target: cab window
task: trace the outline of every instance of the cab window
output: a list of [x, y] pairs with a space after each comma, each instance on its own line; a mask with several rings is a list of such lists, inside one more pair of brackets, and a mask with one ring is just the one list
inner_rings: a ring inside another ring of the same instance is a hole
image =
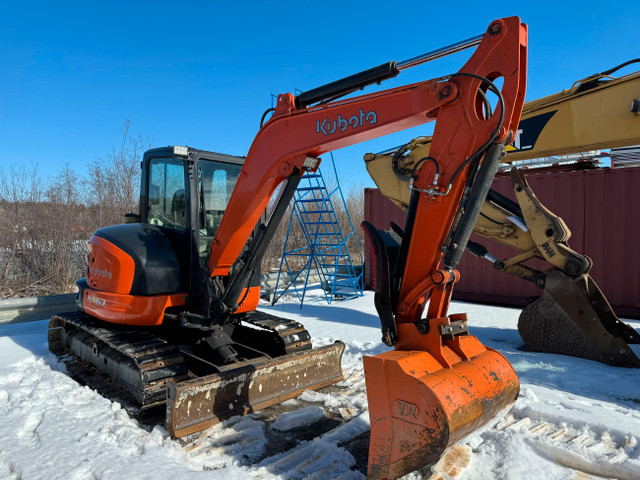
[[184, 230], [187, 225], [187, 211], [184, 166], [183, 161], [172, 158], [157, 158], [151, 160], [149, 164], [149, 186], [147, 219], [150, 224], [177, 230]]
[[212, 241], [221, 222], [241, 170], [242, 166], [209, 160], [200, 159], [198, 163], [198, 174], [200, 243], [199, 247], [202, 261], [205, 262]]

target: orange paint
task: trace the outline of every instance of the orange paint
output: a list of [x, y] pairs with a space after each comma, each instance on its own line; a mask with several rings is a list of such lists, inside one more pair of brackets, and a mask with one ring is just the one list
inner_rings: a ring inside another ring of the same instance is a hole
[[250, 287], [248, 294], [245, 299], [245, 296], [246, 289], [243, 290], [239, 298], [243, 302], [239, 304], [239, 309], [235, 313], [243, 313], [253, 311], [256, 309], [259, 303], [260, 295], [260, 286]]
[[[502, 355], [482, 345], [475, 337], [459, 331], [457, 336], [441, 331], [464, 317], [447, 315], [447, 308], [457, 273], [439, 270], [443, 251], [459, 207], [471, 164], [466, 160], [487, 146], [487, 141], [502, 142], [515, 137], [525, 96], [527, 41], [527, 29], [516, 16], [493, 21], [479, 46], [459, 74], [445, 79], [436, 79], [298, 110], [291, 94], [279, 95], [273, 117], [261, 128], [253, 142], [215, 238], [207, 265], [212, 276], [228, 275], [278, 185], [297, 170], [302, 172], [305, 160], [336, 149], [436, 120], [430, 154], [439, 164], [439, 178], [434, 186], [434, 166], [427, 162], [416, 171], [417, 204], [397, 304], [398, 341], [396, 350], [372, 357], [363, 357], [371, 423], [371, 434], [368, 479], [396, 478], [437, 461], [445, 449], [483, 424], [516, 399], [520, 388], [514, 370]], [[127, 255], [105, 240], [94, 240], [92, 247], [95, 259], [89, 286], [109, 293], [86, 289], [83, 300], [86, 312], [106, 320], [133, 325], [160, 325], [166, 308], [186, 303], [186, 294], [139, 297], [129, 295], [135, 265]], [[468, 74], [494, 80], [501, 77], [504, 103], [497, 107], [490, 118], [484, 119], [480, 90], [484, 82]], [[259, 296], [259, 289], [251, 289], [239, 312], [255, 309]], [[427, 320], [420, 320], [428, 301]], [[443, 195], [425, 193], [433, 188]], [[502, 108], [505, 121], [498, 122]], [[337, 125], [328, 131], [324, 126]]]
[[83, 308], [85, 312], [102, 320], [119, 324], [139, 326], [156, 326], [162, 324], [165, 311], [168, 307], [180, 306], [185, 304], [187, 295], [183, 293], [166, 295], [144, 296], [137, 296], [125, 294], [111, 293], [89, 289], [85, 289], [83, 297]]
[[397, 350], [371, 357], [363, 357], [371, 427], [368, 474], [367, 479], [399, 478], [407, 473], [437, 462], [444, 450], [491, 419], [516, 400], [519, 390], [518, 378], [508, 362], [501, 354], [481, 345], [475, 337], [466, 337], [480, 347], [482, 351], [469, 360], [460, 360], [451, 367], [443, 367], [429, 352], [416, 350], [403, 351]]
[[131, 257], [115, 245], [101, 237], [93, 235], [90, 240], [90, 247], [87, 280], [90, 287], [100, 291], [118, 294], [126, 294], [130, 293], [135, 271], [135, 262]]
[[[467, 321], [464, 315], [446, 316], [453, 286], [459, 278], [458, 272], [441, 270], [442, 246], [446, 244], [462, 197], [470, 167], [466, 160], [483, 146], [495, 130], [499, 133], [494, 142], [503, 141], [516, 130], [523, 105], [526, 80], [526, 28], [516, 16], [493, 22], [480, 45], [461, 71], [491, 79], [503, 77], [504, 121], [501, 127], [497, 124], [499, 110], [486, 120], [478, 107], [478, 81], [467, 76], [453, 77], [458, 92], [455, 101], [443, 103], [438, 109], [430, 155], [437, 160], [441, 170], [436, 188], [447, 195], [430, 196], [420, 192], [398, 298], [396, 319], [398, 340], [394, 351], [363, 359], [371, 425], [368, 479], [398, 478], [410, 472], [437, 462], [444, 450], [491, 419], [516, 400], [520, 388], [515, 370], [502, 355], [482, 345], [475, 337], [463, 332], [456, 335], [445, 333], [454, 321]], [[413, 186], [423, 192], [433, 187], [434, 167], [429, 165], [418, 170]], [[428, 302], [427, 319], [420, 319]]]

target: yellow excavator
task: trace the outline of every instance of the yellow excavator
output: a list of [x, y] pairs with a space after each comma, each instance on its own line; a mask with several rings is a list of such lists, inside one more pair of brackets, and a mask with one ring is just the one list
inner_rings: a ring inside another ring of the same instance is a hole
[[[640, 336], [633, 328], [619, 320], [606, 298], [589, 274], [592, 264], [591, 259], [572, 250], [567, 243], [571, 233], [563, 220], [544, 207], [527, 183], [523, 171], [513, 167], [510, 173], [517, 203], [493, 190], [489, 192], [474, 227], [476, 234], [514, 248], [520, 252], [508, 259], [498, 259], [491, 255], [483, 245], [470, 241], [466, 248], [472, 253], [493, 263], [494, 269], [531, 282], [543, 289], [543, 295], [523, 309], [518, 322], [518, 330], [525, 343], [535, 350], [586, 358], [617, 366], [640, 367], [640, 360], [628, 345], [640, 343]], [[529, 159], [587, 152], [593, 150], [622, 147], [640, 144], [640, 70], [617, 78], [612, 75], [617, 71], [640, 60], [635, 59], [575, 82], [570, 88], [549, 96], [525, 103], [515, 142], [507, 147], [507, 154], [502, 161], [508, 163]], [[413, 182], [414, 173], [422, 166], [429, 168], [431, 137], [418, 137], [405, 145], [382, 154], [366, 154], [364, 158], [368, 170], [382, 194], [406, 212], [409, 206], [411, 194], [416, 188]], [[542, 259], [550, 265], [545, 272], [524, 264], [533, 258]], [[492, 106], [485, 100], [483, 108], [487, 110]]]

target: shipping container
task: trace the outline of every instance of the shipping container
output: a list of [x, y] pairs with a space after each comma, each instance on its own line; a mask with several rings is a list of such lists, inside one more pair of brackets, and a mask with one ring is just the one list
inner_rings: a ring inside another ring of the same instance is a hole
[[[640, 239], [640, 168], [599, 168], [584, 170], [562, 171], [542, 169], [533, 169], [525, 172], [529, 184], [544, 206], [564, 220], [572, 234], [568, 242], [569, 246], [579, 253], [589, 256], [594, 261], [591, 275], [603, 291], [619, 316], [640, 318], [640, 253], [638, 247]], [[453, 299], [522, 307], [533, 298], [541, 294], [541, 290], [530, 283], [507, 274], [495, 271], [491, 263], [466, 252], [460, 265], [461, 279], [454, 289]], [[392, 221], [404, 226], [405, 214], [375, 189], [365, 189], [365, 219], [380, 229], [388, 229]], [[470, 239], [486, 246], [493, 256], [504, 259], [515, 255], [517, 251], [474, 234]], [[509, 174], [495, 177], [492, 188], [515, 201]], [[372, 286], [372, 273], [365, 266], [365, 285]], [[365, 244], [366, 265], [370, 264], [371, 249]]]

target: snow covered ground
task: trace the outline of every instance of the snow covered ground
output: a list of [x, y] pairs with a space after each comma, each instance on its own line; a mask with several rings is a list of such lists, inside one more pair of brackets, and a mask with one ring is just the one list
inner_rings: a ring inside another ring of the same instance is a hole
[[[369, 429], [361, 356], [388, 350], [380, 341], [380, 330], [370, 291], [363, 298], [327, 305], [322, 298], [307, 299], [302, 310], [293, 302], [263, 309], [302, 322], [318, 346], [342, 339], [347, 346], [343, 360], [345, 382], [321, 392], [305, 392], [297, 399], [245, 417], [235, 417], [185, 441], [171, 439], [161, 425], [140, 425], [118, 404], [67, 377], [65, 366], [49, 353], [46, 343], [47, 320], [0, 327], [0, 479], [135, 479], [214, 478], [235, 479], [362, 478], [362, 448], [356, 448]], [[640, 370], [609, 367], [595, 362], [525, 351], [516, 329], [519, 310], [454, 302], [450, 313], [468, 312], [471, 330], [482, 342], [506, 355], [520, 375], [521, 391], [519, 399], [504, 419], [465, 439], [449, 453], [445, 460], [429, 471], [410, 474], [409, 478], [528, 479], [640, 478]], [[631, 322], [635, 328], [640, 328], [640, 322]]]

